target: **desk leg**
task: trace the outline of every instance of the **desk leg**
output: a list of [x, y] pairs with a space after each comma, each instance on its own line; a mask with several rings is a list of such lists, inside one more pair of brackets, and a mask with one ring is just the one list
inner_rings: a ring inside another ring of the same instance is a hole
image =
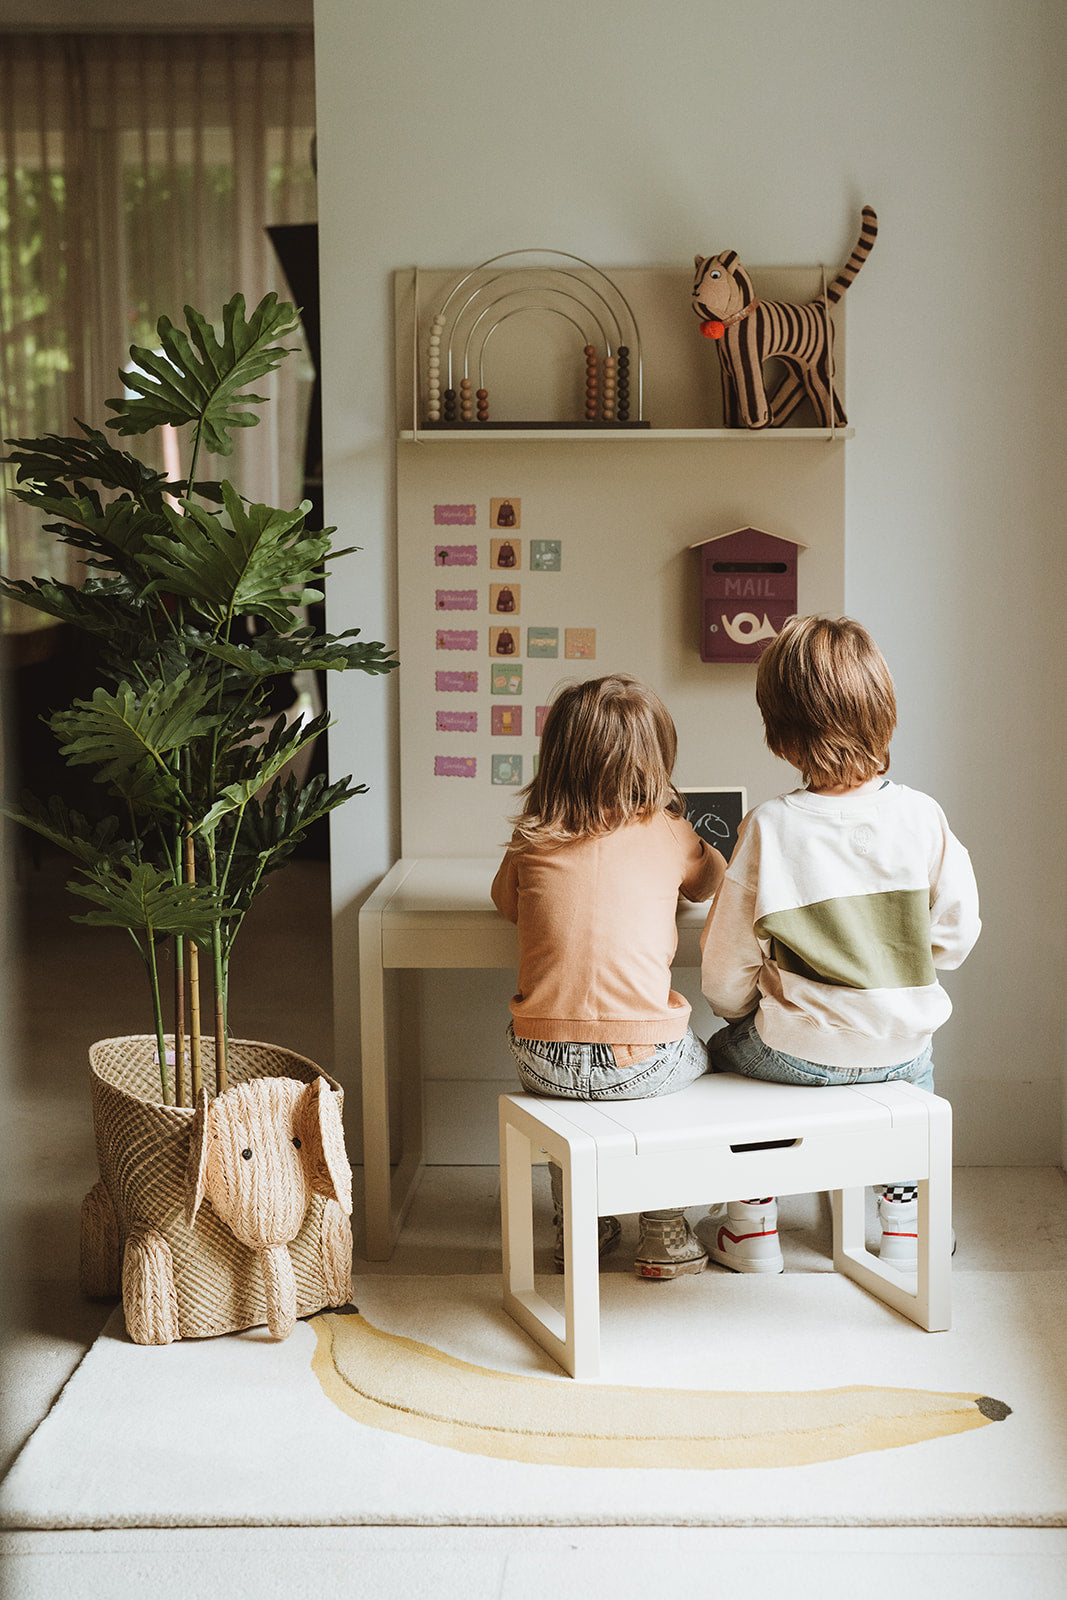
[[389, 1060], [384, 967], [382, 961], [381, 914], [366, 906], [360, 916], [360, 986], [363, 1138], [365, 1197], [366, 1254], [368, 1260], [386, 1260], [391, 1257], [399, 1230], [422, 1170], [421, 1109], [421, 1083], [402, 1085], [401, 1159], [394, 1177], [391, 1165], [389, 1099]]

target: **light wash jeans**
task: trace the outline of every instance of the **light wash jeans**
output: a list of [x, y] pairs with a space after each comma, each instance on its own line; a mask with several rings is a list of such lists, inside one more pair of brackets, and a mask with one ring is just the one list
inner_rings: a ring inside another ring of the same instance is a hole
[[[654, 1046], [655, 1054], [627, 1068], [617, 1066], [611, 1045], [572, 1042], [538, 1041], [517, 1038], [510, 1022], [506, 1035], [515, 1060], [518, 1077], [526, 1091], [537, 1095], [595, 1101], [639, 1099], [665, 1095], [684, 1088], [709, 1071], [707, 1046], [689, 1029], [683, 1039]], [[557, 1237], [557, 1251], [561, 1251], [563, 1191], [561, 1170], [551, 1161], [549, 1167]], [[610, 1247], [619, 1236], [616, 1219], [601, 1219], [601, 1248]], [[682, 1211], [672, 1208], [641, 1213], [642, 1225], [647, 1218], [667, 1220], [685, 1217]], [[613, 1230], [607, 1233], [605, 1225], [613, 1225]]]
[[530, 1094], [594, 1101], [638, 1099], [668, 1094], [682, 1089], [709, 1071], [708, 1050], [690, 1029], [683, 1039], [656, 1045], [654, 1055], [629, 1067], [619, 1068], [610, 1045], [586, 1043], [526, 1040], [515, 1036], [513, 1025], [509, 1022], [507, 1037], [522, 1085]]
[[932, 1050], [930, 1046], [916, 1058], [893, 1066], [870, 1068], [836, 1068], [815, 1063], [780, 1052], [766, 1045], [757, 1033], [754, 1013], [728, 1025], [709, 1039], [708, 1050], [712, 1072], [727, 1072], [787, 1084], [817, 1087], [896, 1081], [908, 1081], [929, 1092], [934, 1092]]
[[[818, 1087], [897, 1081], [907, 1081], [930, 1093], [934, 1092], [932, 1050], [930, 1046], [916, 1058], [893, 1066], [872, 1068], [835, 1068], [796, 1058], [767, 1046], [757, 1033], [754, 1012], [712, 1035], [707, 1046], [712, 1072], [726, 1072], [791, 1085]], [[876, 1185], [876, 1193], [898, 1185]], [[911, 1190], [913, 1182], [899, 1183], [900, 1187]]]

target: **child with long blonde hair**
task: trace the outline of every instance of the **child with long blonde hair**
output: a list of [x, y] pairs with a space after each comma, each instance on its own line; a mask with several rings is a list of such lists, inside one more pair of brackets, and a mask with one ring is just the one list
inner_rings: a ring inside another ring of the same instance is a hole
[[[655, 692], [628, 675], [616, 674], [563, 687], [548, 711], [541, 738], [539, 766], [491, 891], [498, 910], [519, 927], [519, 968], [508, 1036], [522, 1086], [531, 1093], [595, 1101], [643, 1098], [680, 1090], [708, 1070], [707, 1048], [690, 1030], [690, 1004], [671, 987], [678, 895], [696, 902], [712, 899], [726, 871], [723, 855], [700, 839], [685, 819], [685, 802], [671, 780], [678, 736], [668, 711]], [[680, 1210], [642, 1213], [635, 1269], [641, 1277], [664, 1279], [702, 1270], [708, 1258]], [[563, 1263], [561, 1173], [552, 1165], [557, 1268]], [[601, 1254], [617, 1242], [620, 1231], [616, 1218], [601, 1218]]]

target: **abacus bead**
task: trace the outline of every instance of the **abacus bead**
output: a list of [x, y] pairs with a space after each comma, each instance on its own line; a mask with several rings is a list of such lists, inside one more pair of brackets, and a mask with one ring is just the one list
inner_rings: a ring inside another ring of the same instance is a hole
[[584, 348], [584, 354], [588, 357], [595, 356], [596, 352], [595, 346], [588, 344]]
[[484, 388], [480, 388], [476, 391], [476, 395], [479, 400], [483, 400], [487, 399], [487, 390]]
[[629, 353], [629, 350], [627, 346], [619, 346], [617, 353], [619, 357], [628, 357]]

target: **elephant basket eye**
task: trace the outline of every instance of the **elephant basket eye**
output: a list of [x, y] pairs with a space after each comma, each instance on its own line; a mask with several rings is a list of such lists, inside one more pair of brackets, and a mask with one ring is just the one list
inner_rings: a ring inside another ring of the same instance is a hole
[[295, 1148], [299, 1149], [302, 1147], [301, 1142], [301, 1138], [294, 1136], [292, 1142]]
[[241, 1151], [242, 1159], [250, 1160], [252, 1157], [252, 1151], [249, 1147]]

